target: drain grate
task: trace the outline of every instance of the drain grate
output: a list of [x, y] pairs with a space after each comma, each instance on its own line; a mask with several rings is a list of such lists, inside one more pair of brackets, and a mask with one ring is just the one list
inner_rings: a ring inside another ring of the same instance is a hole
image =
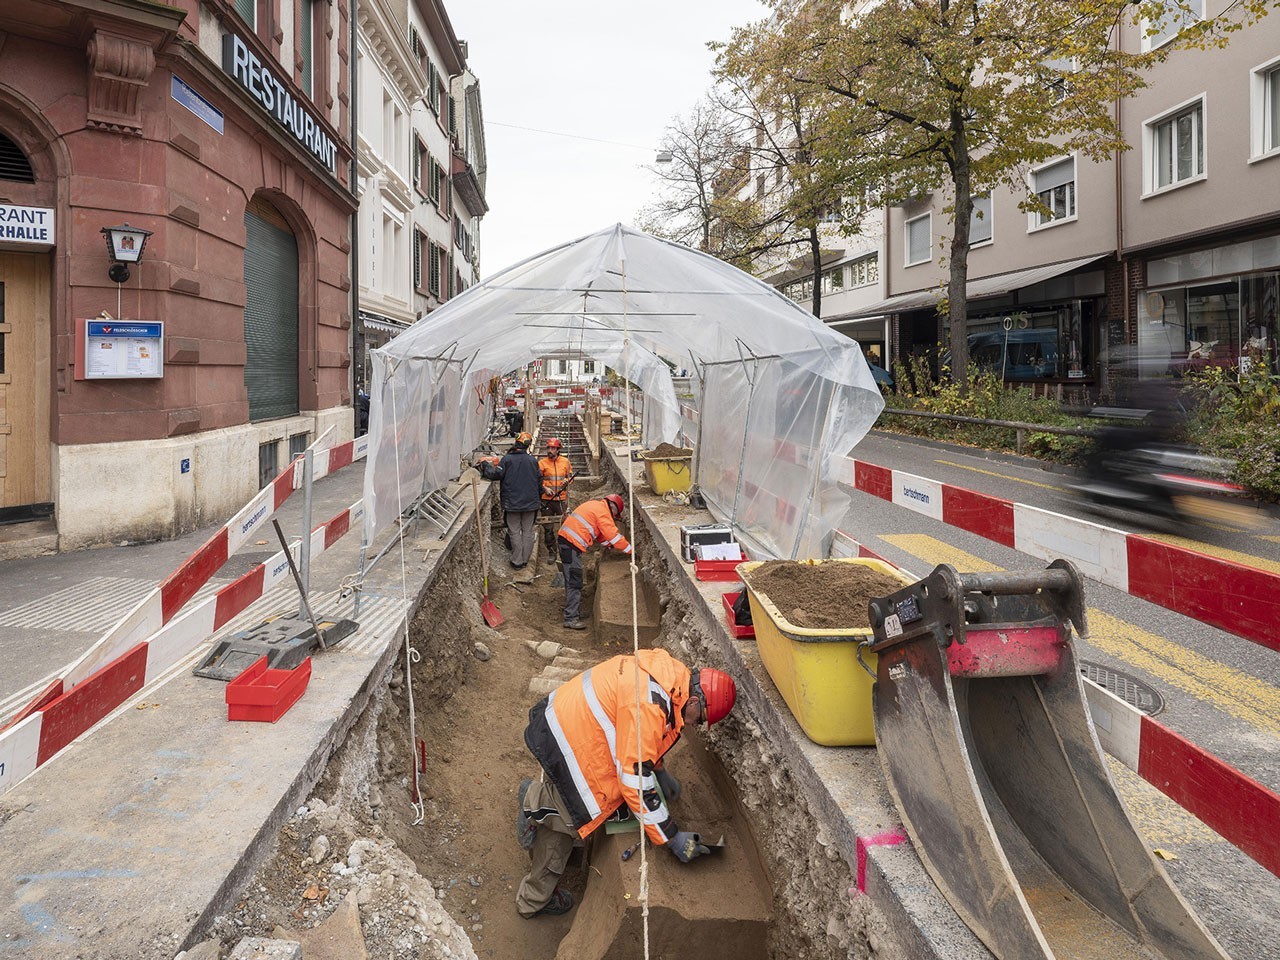
[[1091, 661], [1081, 660], [1081, 671], [1084, 676], [1144, 713], [1153, 716], [1160, 713], [1165, 707], [1164, 698], [1157, 691], [1128, 674]]

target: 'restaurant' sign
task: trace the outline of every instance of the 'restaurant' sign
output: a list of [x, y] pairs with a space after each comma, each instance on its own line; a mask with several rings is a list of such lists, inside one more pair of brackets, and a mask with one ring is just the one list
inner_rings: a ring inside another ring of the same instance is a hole
[[335, 165], [336, 145], [319, 122], [290, 91], [269, 66], [261, 61], [236, 34], [226, 34], [223, 39], [223, 69], [238, 83], [286, 130], [323, 164], [332, 173]]
[[0, 243], [16, 244], [49, 247], [55, 245], [55, 210], [48, 208], [41, 208], [0, 204]]

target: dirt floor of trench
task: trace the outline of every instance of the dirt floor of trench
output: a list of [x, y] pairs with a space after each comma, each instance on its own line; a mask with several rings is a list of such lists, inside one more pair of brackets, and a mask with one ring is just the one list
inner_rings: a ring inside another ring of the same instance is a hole
[[[614, 629], [603, 640], [594, 629], [577, 633], [561, 627], [564, 590], [551, 584], [556, 570], [540, 542], [536, 561], [523, 571], [512, 571], [498, 530], [490, 541], [490, 594], [507, 621], [496, 630], [480, 625], [464, 600], [465, 624], [434, 598], [415, 619], [412, 635], [423, 651], [423, 663], [414, 668], [418, 733], [426, 742], [426, 772], [422, 779], [426, 823], [414, 826], [404, 784], [408, 761], [403, 692], [394, 696], [379, 725], [381, 789], [386, 801], [381, 826], [441, 893], [440, 902], [468, 933], [477, 957], [551, 960], [580, 913], [589, 870], [601, 871], [588, 861], [601, 853], [584, 848], [575, 851], [563, 881], [579, 905], [566, 916], [521, 919], [514, 906], [515, 892], [527, 869], [530, 856], [515, 840], [516, 796], [521, 777], [538, 777], [538, 768], [522, 741], [530, 707], [540, 699], [528, 686], [552, 661], [534, 649], [548, 641], [570, 647], [562, 655], [594, 663], [631, 648]], [[430, 683], [431, 660], [448, 654], [450, 644], [437, 643], [445, 633], [462, 634], [485, 645], [491, 656], [486, 661], [469, 657], [451, 689]], [[703, 785], [710, 794], [715, 760], [695, 746], [680, 743], [667, 761], [695, 796]], [[687, 915], [714, 916], [727, 887], [722, 883], [685, 884]], [[600, 554], [588, 554], [582, 610], [593, 610]], [[763, 876], [754, 850], [718, 868]], [[718, 835], [725, 832], [725, 822], [697, 824]], [[583, 916], [588, 924], [612, 922], [609, 914]], [[750, 877], [726, 878], [730, 888], [739, 887]], [[649, 598], [651, 610], [657, 610], [657, 590]], [[669, 858], [665, 851], [650, 850], [650, 856]], [[616, 857], [614, 837], [606, 848]], [[512, 582], [522, 574], [530, 583]]]

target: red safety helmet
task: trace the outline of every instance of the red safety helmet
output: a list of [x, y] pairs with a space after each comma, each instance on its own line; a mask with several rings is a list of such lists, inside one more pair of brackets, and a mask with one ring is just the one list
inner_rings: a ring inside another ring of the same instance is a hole
[[691, 695], [700, 696], [705, 707], [706, 721], [708, 725], [713, 724], [727, 716], [736, 702], [736, 686], [734, 680], [727, 674], [714, 668], [702, 668], [693, 672], [691, 679]]
[[612, 494], [603, 498], [609, 506], [611, 512], [614, 518], [620, 517], [624, 511], [625, 507], [624, 500], [620, 495]]
[[562, 442], [558, 437], [553, 437], [547, 441], [547, 450], [560, 450], [562, 446]]

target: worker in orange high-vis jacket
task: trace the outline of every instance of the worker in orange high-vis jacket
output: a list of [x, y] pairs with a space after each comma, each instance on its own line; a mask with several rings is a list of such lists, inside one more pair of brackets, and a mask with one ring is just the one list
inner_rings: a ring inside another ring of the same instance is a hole
[[[562, 440], [553, 436], [547, 442], [547, 455], [538, 461], [542, 480], [541, 497], [541, 517], [563, 517], [566, 512], [569, 486], [574, 477], [572, 465], [567, 457], [562, 456]], [[556, 531], [553, 524], [548, 523], [544, 528], [544, 542], [549, 559], [554, 562], [556, 558]]]
[[617, 531], [616, 520], [623, 513], [624, 503], [622, 496], [613, 494], [584, 502], [566, 519], [558, 531], [559, 549], [565, 583], [564, 628], [583, 631], [587, 627], [581, 622], [580, 605], [583, 582], [583, 555], [595, 542], [610, 547], [628, 555], [632, 554], [632, 545]]
[[576, 837], [585, 838], [608, 819], [638, 818], [651, 844], [667, 847], [683, 864], [710, 852], [697, 833], [680, 830], [668, 807], [680, 796], [680, 783], [662, 762], [686, 725], [717, 722], [730, 712], [737, 696], [733, 679], [715, 668], [690, 669], [663, 649], [644, 649], [633, 655], [619, 655], [575, 676], [534, 706], [523, 738], [542, 768], [541, 781], [523, 780], [518, 792], [517, 833], [521, 845], [531, 850], [531, 867], [517, 893], [517, 908], [523, 917], [563, 914], [574, 905], [570, 892], [557, 888]]

